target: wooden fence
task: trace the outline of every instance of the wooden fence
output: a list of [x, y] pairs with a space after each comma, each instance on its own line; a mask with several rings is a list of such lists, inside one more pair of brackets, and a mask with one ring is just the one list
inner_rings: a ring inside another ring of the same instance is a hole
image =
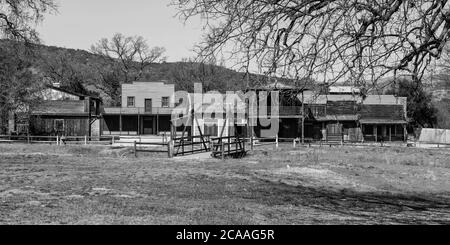
[[207, 152], [211, 151], [211, 145], [210, 147], [211, 137], [209, 136], [187, 136], [185, 137], [181, 137], [175, 138], [173, 139], [174, 149], [173, 156], [182, 156], [194, 154], [199, 153]]
[[216, 158], [219, 158], [224, 159], [227, 157], [240, 158], [244, 157], [247, 153], [246, 146], [246, 140], [245, 138], [233, 137], [220, 137], [216, 138], [212, 138], [211, 140], [212, 150], [212, 156]]
[[30, 136], [24, 135], [26, 136], [16, 135], [0, 135], [0, 143], [13, 143], [36, 144], [46, 144], [65, 145], [69, 144], [86, 145], [92, 145], [97, 144], [106, 145], [110, 145], [114, 143], [116, 139], [115, 136], [94, 136], [90, 137], [86, 136]]

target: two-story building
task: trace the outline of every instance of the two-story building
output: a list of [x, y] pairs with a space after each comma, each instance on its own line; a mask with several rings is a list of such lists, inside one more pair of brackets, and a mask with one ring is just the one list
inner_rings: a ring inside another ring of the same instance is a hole
[[[279, 91], [279, 128], [278, 137], [291, 139], [304, 137], [309, 140], [362, 142], [367, 141], [404, 141], [407, 137], [406, 126], [408, 122], [407, 117], [407, 98], [399, 97], [392, 95], [369, 95], [363, 98], [357, 88], [346, 86], [330, 86], [327, 91], [318, 93], [312, 90], [296, 88], [281, 84], [275, 84], [255, 89], [255, 91]], [[253, 129], [255, 136], [259, 137], [261, 130], [265, 128], [258, 124]], [[268, 98], [268, 111], [270, 114], [270, 98]]]
[[121, 107], [108, 107], [104, 108], [103, 119], [103, 124], [102, 126], [104, 135], [158, 135], [162, 132], [170, 132], [171, 128], [171, 113], [175, 106], [175, 85], [165, 82], [154, 82], [138, 81], [131, 84], [122, 84]]

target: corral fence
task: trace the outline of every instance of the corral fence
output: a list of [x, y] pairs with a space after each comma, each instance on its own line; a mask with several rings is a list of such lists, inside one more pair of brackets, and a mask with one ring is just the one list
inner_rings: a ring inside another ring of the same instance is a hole
[[181, 137], [175, 138], [173, 139], [174, 149], [173, 156], [182, 156], [195, 154], [199, 153], [210, 152], [211, 150], [211, 137], [209, 136], [187, 136], [185, 137]]
[[12, 143], [31, 144], [43, 144], [66, 145], [112, 145], [119, 138], [114, 136], [90, 136], [92, 137], [86, 136], [42, 136], [20, 135], [0, 135], [0, 143], [7, 143], [14, 144]]
[[224, 159], [229, 157], [236, 158], [241, 158], [245, 156], [248, 152], [246, 149], [246, 139], [232, 136], [228, 137], [223, 137], [213, 138], [211, 139], [212, 151], [212, 156], [215, 158], [219, 158]]
[[137, 158], [139, 152], [162, 153], [167, 153], [169, 158], [180, 156], [184, 156], [189, 155], [200, 153], [209, 152], [211, 151], [211, 140], [210, 136], [187, 136], [183, 137], [176, 137], [170, 140], [163, 138], [161, 142], [142, 142], [134, 141], [134, 153]]

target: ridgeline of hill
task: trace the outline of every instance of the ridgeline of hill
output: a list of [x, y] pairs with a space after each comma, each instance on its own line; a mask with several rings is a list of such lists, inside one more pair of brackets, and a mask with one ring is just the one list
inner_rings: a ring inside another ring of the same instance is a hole
[[[28, 61], [30, 62], [34, 73], [38, 74], [47, 82], [60, 82], [61, 86], [76, 92], [96, 95], [102, 98], [106, 105], [119, 105], [120, 88], [123, 80], [120, 75], [120, 69], [115, 61], [99, 55], [93, 54], [88, 51], [41, 45], [32, 45], [33, 55], [27, 56]], [[267, 83], [267, 77], [260, 75], [250, 74], [247, 83], [247, 77], [246, 73], [236, 71], [223, 67], [212, 64], [207, 64], [191, 62], [180, 62], [166, 63], [151, 63], [145, 70], [140, 80], [145, 81], [163, 81], [175, 84], [177, 90], [193, 91], [193, 83], [201, 82], [206, 91], [216, 90], [222, 92], [228, 91], [245, 90], [247, 85], [251, 87]], [[0, 40], [0, 48], [5, 48], [2, 50], [14, 50], [15, 43], [5, 40]]]

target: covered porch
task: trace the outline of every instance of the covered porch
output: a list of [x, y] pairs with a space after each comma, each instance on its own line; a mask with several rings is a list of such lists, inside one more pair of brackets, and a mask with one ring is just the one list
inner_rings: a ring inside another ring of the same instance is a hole
[[362, 128], [364, 141], [371, 142], [382, 142], [403, 141], [407, 141], [407, 129], [406, 131], [407, 122], [402, 120], [361, 120], [360, 123]]
[[[122, 109], [118, 110], [113, 110], [116, 108], [105, 108], [105, 112], [102, 117], [102, 131], [103, 135], [130, 136], [153, 135], [159, 135], [162, 133], [170, 132], [171, 128], [171, 115], [169, 111], [165, 111], [164, 113], [156, 113], [145, 111], [141, 112], [138, 108], [129, 108], [129, 110]], [[154, 112], [161, 112], [158, 110], [154, 110]]]

